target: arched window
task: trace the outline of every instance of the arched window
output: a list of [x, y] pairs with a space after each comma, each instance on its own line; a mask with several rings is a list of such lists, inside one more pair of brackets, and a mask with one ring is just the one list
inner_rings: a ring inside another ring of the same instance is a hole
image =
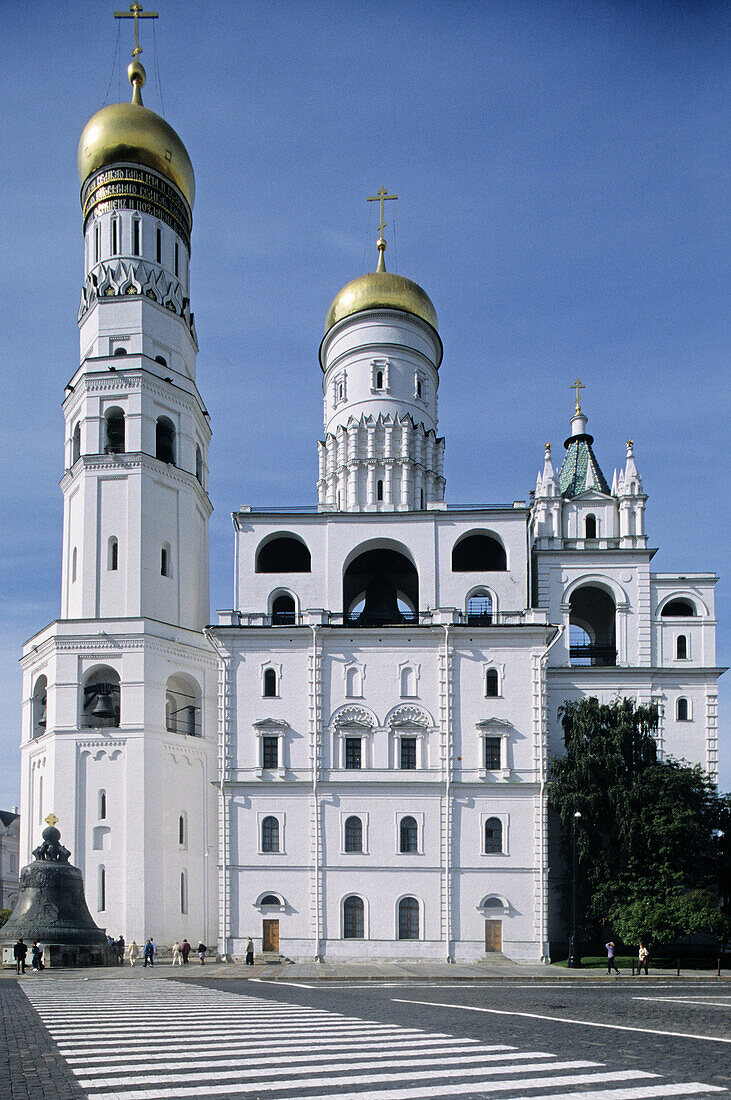
[[696, 612], [695, 606], [688, 600], [684, 599], [675, 599], [668, 602], [663, 608], [661, 614], [662, 617], [686, 617], [695, 616]]
[[277, 696], [277, 677], [276, 670], [272, 668], [268, 668], [264, 670], [263, 685], [263, 696], [272, 698]]
[[203, 461], [202, 452], [200, 446], [196, 444], [195, 463], [195, 471], [196, 477], [200, 484], [203, 485]]
[[486, 591], [480, 591], [472, 594], [467, 600], [466, 608], [468, 625], [483, 626], [492, 624], [492, 598]]
[[120, 726], [121, 698], [119, 673], [108, 667], [100, 667], [90, 674], [84, 683], [82, 713], [82, 725], [86, 728], [115, 728]]
[[417, 693], [416, 690], [416, 674], [414, 668], [410, 667], [406, 667], [401, 670], [400, 677], [400, 693], [402, 697], [415, 697]]
[[255, 569], [257, 573], [311, 572], [311, 556], [308, 548], [301, 540], [290, 535], [279, 535], [262, 544], [257, 552]]
[[36, 681], [34, 687], [32, 701], [32, 737], [35, 738], [42, 736], [46, 731], [47, 721], [47, 677], [41, 674]]
[[124, 412], [119, 408], [110, 408], [105, 415], [105, 435], [104, 454], [110, 454], [125, 453], [125, 419]]
[[113, 353], [115, 357], [120, 357], [128, 355], [126, 347], [122, 346], [115, 347], [114, 353]]
[[280, 852], [279, 826], [279, 822], [277, 818], [272, 816], [266, 816], [262, 822], [262, 852]]
[[377, 501], [383, 501], [384, 497], [384, 493], [383, 480], [379, 479], [377, 482]]
[[162, 416], [158, 418], [156, 425], [156, 457], [162, 462], [173, 465], [175, 464], [175, 428], [171, 420], [166, 417]]
[[398, 936], [399, 940], [419, 940], [419, 903], [414, 897], [407, 897], [400, 900], [398, 908]]
[[77, 574], [78, 554], [77, 549], [75, 546], [72, 551], [71, 575], [71, 579], [72, 583], [76, 582], [77, 578]]
[[181, 673], [168, 677], [165, 696], [165, 723], [167, 732], [193, 737], [202, 737], [201, 706], [201, 690], [194, 678]]
[[503, 834], [502, 823], [499, 818], [491, 817], [485, 822], [484, 831], [484, 850], [485, 854], [495, 854], [502, 853], [503, 849]]
[[111, 536], [108, 541], [108, 556], [107, 567], [109, 571], [118, 571], [118, 541], [116, 537]]
[[80, 422], [75, 425], [72, 437], [72, 465], [80, 458], [81, 452], [81, 425]]
[[172, 576], [172, 568], [170, 548], [169, 544], [165, 543], [161, 548], [160, 561], [160, 572], [161, 576], [168, 577]]
[[261, 898], [260, 906], [272, 906], [281, 907], [282, 903], [280, 898], [278, 896], [271, 894], [267, 894]]
[[590, 514], [585, 517], [585, 539], [597, 539], [597, 524], [596, 515]]
[[418, 852], [418, 828], [416, 820], [411, 816], [406, 816], [401, 819], [400, 826], [400, 842], [399, 849], [401, 853], [414, 853]]
[[676, 706], [676, 717], [678, 721], [689, 721], [689, 706], [688, 699], [684, 697], [680, 697], [677, 701]]
[[107, 795], [105, 789], [100, 789], [98, 793], [98, 816], [99, 820], [106, 820], [107, 816]]
[[496, 537], [484, 532], [480, 532], [465, 536], [456, 543], [452, 552], [452, 571], [457, 572], [480, 572], [503, 571], [507, 570], [507, 562], [505, 549]]
[[570, 612], [569, 643], [571, 664], [578, 666], [615, 666], [617, 658], [615, 621], [616, 609], [613, 597], [605, 590], [595, 585], [587, 584], [575, 589], [569, 599]]
[[185, 814], [180, 814], [178, 821], [178, 843], [180, 848], [187, 848], [187, 822]]
[[350, 939], [364, 939], [364, 904], [362, 898], [355, 896], [351, 896], [346, 898], [343, 904], [343, 938]]
[[379, 369], [376, 373], [375, 382], [375, 388], [379, 390], [383, 389], [383, 371]]
[[272, 601], [272, 625], [278, 626], [289, 625], [294, 625], [296, 616], [295, 603], [293, 596], [283, 592]]
[[167, 367], [167, 361], [165, 357], [161, 355], [156, 355], [154, 361], [163, 367]]
[[188, 910], [188, 893], [187, 874], [183, 869], [180, 874], [180, 910], [181, 914], [187, 914]]
[[356, 816], [351, 816], [346, 819], [344, 829], [345, 853], [359, 853], [363, 851], [362, 834], [362, 822], [360, 818]]
[[485, 677], [486, 686], [485, 693], [486, 697], [498, 697], [499, 693], [499, 677], [497, 669], [491, 668], [486, 671], [486, 679]]
[[346, 669], [346, 688], [345, 693], [347, 697], [354, 698], [358, 698], [362, 696], [362, 682], [361, 669], [356, 666], [352, 666]]
[[132, 223], [132, 249], [133, 255], [138, 256], [140, 255], [141, 245], [141, 222], [139, 218], [133, 218]]
[[106, 874], [104, 865], [100, 865], [98, 869], [98, 885], [97, 908], [98, 912], [104, 912], [106, 908]]
[[687, 659], [687, 637], [684, 635], [678, 635], [676, 642], [676, 659]]

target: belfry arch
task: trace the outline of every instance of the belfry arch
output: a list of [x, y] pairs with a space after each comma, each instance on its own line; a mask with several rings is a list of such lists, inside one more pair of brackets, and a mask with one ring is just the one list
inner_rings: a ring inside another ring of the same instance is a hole
[[343, 574], [343, 616], [349, 625], [372, 626], [398, 625], [418, 621], [419, 601], [419, 580], [416, 565], [400, 550], [390, 546], [366, 549], [351, 559]]

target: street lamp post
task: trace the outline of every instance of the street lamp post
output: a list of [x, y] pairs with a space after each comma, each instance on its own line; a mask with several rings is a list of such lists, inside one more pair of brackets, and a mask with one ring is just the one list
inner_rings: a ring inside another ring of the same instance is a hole
[[577, 925], [577, 826], [582, 814], [577, 810], [573, 816], [572, 863], [572, 916], [568, 963], [568, 968], [581, 968], [581, 953]]

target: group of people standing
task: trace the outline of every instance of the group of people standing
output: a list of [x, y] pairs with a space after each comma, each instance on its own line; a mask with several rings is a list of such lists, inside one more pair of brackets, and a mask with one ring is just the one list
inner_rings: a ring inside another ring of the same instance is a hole
[[[192, 947], [185, 937], [182, 942], [176, 940], [172, 946], [172, 965], [188, 965]], [[143, 967], [154, 966], [157, 954], [157, 946], [152, 938], [148, 938], [142, 949]], [[130, 966], [134, 966], [140, 956], [140, 948], [133, 939], [127, 949], [127, 958]], [[205, 965], [205, 960], [208, 948], [202, 941], [198, 944], [197, 953], [201, 965]]]
[[[28, 951], [28, 946], [21, 936], [14, 945], [13, 954], [15, 962], [17, 974], [25, 974], [26, 970], [26, 962]], [[40, 941], [35, 940], [31, 948], [31, 963], [33, 970], [40, 971], [44, 969], [45, 965], [43, 961], [44, 947]]]
[[[641, 975], [643, 968], [646, 976], [649, 976], [649, 949], [642, 941], [639, 946], [637, 976]], [[609, 941], [605, 946], [607, 953], [607, 973], [611, 975], [612, 970], [619, 975], [620, 972], [616, 965], [615, 950], [616, 946], [614, 941]]]

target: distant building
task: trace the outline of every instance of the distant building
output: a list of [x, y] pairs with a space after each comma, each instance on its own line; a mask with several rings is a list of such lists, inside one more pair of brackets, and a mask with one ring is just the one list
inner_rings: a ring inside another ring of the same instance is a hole
[[[645, 522], [645, 497], [631, 442], [611, 483], [601, 473], [578, 396], [559, 472], [548, 449], [530, 500], [455, 509], [445, 501], [444, 440], [438, 433], [438, 396], [443, 350], [435, 308], [418, 283], [386, 271], [381, 235], [377, 269], [342, 288], [330, 308], [311, 384], [324, 387], [324, 424], [315, 503], [309, 508], [236, 511], [234, 605], [209, 626], [209, 417], [196, 382], [197, 337], [191, 307], [189, 256], [195, 181], [187, 151], [168, 123], [142, 105], [143, 68], [130, 65], [133, 102], [105, 107], [87, 123], [79, 147], [85, 270], [79, 315], [80, 361], [66, 386], [63, 554], [61, 616], [29, 641], [23, 654], [22, 801], [24, 863], [52, 810], [84, 878], [92, 915], [126, 937], [168, 944], [183, 935], [240, 955], [250, 934], [264, 950], [304, 956], [473, 959], [497, 949], [516, 959], [544, 960], [560, 930], [552, 892], [560, 859], [549, 858], [546, 780], [550, 757], [562, 749], [557, 710], [565, 699], [626, 695], [660, 707], [659, 752], [684, 757], [717, 774], [714, 574], [653, 574]], [[281, 408], [280, 461], [297, 462], [287, 434], [286, 393], [271, 393]], [[257, 432], [256, 409], [241, 407], [241, 431]], [[532, 446], [517, 423], [515, 447]]]
[[16, 810], [11, 811], [0, 811], [0, 908], [12, 909], [17, 901], [19, 884], [19, 852], [20, 818]]

